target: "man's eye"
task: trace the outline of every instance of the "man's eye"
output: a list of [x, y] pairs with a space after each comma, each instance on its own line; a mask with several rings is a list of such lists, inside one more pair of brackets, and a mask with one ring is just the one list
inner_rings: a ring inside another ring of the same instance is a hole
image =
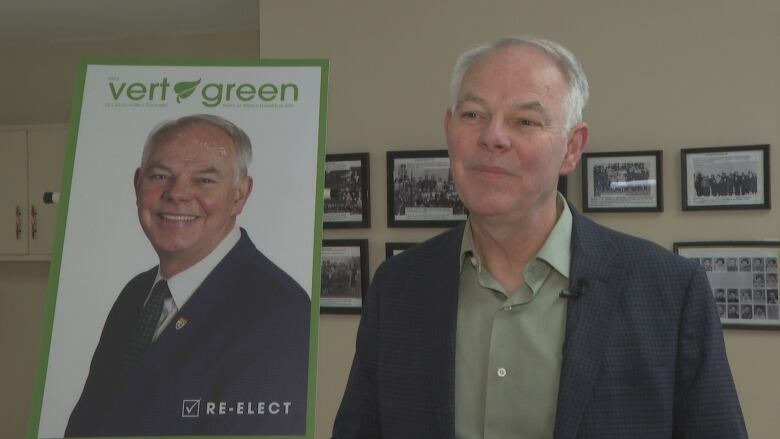
[[518, 124], [523, 127], [542, 127], [541, 123], [531, 119], [523, 119], [525, 118], [518, 120]]
[[203, 177], [199, 179], [199, 183], [204, 184], [211, 184], [217, 182], [214, 179], [206, 177]]
[[160, 174], [153, 174], [149, 176], [150, 179], [156, 181], [164, 181], [168, 178], [166, 175]]
[[465, 111], [461, 113], [461, 117], [464, 119], [473, 120], [473, 119], [477, 119], [479, 116], [476, 112], [470, 111]]

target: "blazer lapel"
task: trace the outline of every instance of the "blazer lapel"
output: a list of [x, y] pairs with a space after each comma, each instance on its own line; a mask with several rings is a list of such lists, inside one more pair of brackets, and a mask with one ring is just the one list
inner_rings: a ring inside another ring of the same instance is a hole
[[554, 438], [559, 439], [575, 438], [584, 413], [591, 398], [594, 386], [602, 361], [602, 354], [608, 337], [614, 309], [619, 301], [627, 273], [617, 254], [617, 249], [601, 231], [600, 227], [581, 215], [572, 207], [573, 220], [572, 243], [572, 256], [570, 278], [572, 291], [579, 291], [585, 285], [579, 296], [569, 300], [557, 408]]
[[448, 232], [450, 236], [435, 253], [431, 253], [425, 263], [427, 267], [423, 269], [429, 275], [424, 290], [427, 296], [426, 305], [430, 309], [431, 320], [430, 325], [431, 333], [428, 354], [429, 374], [434, 396], [434, 408], [442, 439], [454, 439], [455, 342], [456, 332], [459, 272], [459, 258], [463, 229], [462, 225]]

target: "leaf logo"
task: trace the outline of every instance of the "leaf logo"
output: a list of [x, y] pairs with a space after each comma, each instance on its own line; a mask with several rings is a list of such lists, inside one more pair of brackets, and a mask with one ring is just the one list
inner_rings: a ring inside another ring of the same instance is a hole
[[186, 82], [179, 82], [174, 85], [174, 91], [177, 95], [177, 102], [181, 103], [183, 98], [185, 99], [192, 95], [201, 81], [201, 78], [196, 81]]

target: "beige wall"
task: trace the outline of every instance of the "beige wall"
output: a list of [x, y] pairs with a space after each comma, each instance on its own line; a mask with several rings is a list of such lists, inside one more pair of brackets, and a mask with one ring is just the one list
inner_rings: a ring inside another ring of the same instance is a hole
[[28, 44], [11, 47], [0, 46], [0, 57], [3, 67], [0, 71], [0, 125], [52, 123], [68, 122], [79, 66], [82, 59], [139, 59], [159, 57], [171, 59], [252, 59], [258, 57], [258, 32], [249, 31], [194, 35], [160, 36], [143, 38], [107, 39], [102, 40]]
[[[260, 46], [262, 57], [328, 57], [331, 61], [328, 137], [328, 152], [371, 152], [372, 226], [370, 230], [326, 230], [327, 238], [369, 238], [371, 270], [383, 260], [385, 241], [415, 241], [436, 231], [386, 229], [385, 150], [444, 148], [442, 122], [448, 95], [448, 75], [455, 57], [465, 48], [506, 34], [529, 33], [554, 39], [571, 48], [581, 59], [591, 82], [592, 98], [584, 114], [593, 131], [589, 151], [660, 149], [664, 151], [665, 212], [659, 213], [590, 215], [599, 223], [656, 241], [669, 249], [674, 241], [693, 240], [780, 238], [780, 173], [773, 178], [774, 211], [681, 212], [679, 149], [689, 147], [768, 143], [780, 146], [780, 39], [777, 24], [780, 19], [780, 3], [774, 0], [755, 1], [663, 0], [655, 2], [494, 0], [488, 2], [396, 0], [392, 2], [335, 0], [329, 1], [265, 2], [261, 5]], [[780, 382], [775, 378], [780, 366], [780, 338], [776, 332], [727, 330], [725, 339], [751, 437], [774, 438], [780, 430], [780, 421], [774, 409], [780, 401]], [[353, 352], [358, 317], [325, 315], [320, 328], [320, 376], [318, 402], [318, 438], [328, 437]], [[569, 193], [576, 206], [582, 205], [578, 171], [569, 180]], [[773, 150], [772, 169], [780, 169], [780, 154]]]
[[[687, 147], [769, 143], [780, 146], [780, 38], [777, 29], [780, 5], [776, 0], [704, 0], [640, 2], [600, 1], [585, 2], [494, 0], [489, 2], [397, 0], [393, 2], [346, 0], [328, 1], [261, 1], [260, 32], [248, 32], [34, 45], [0, 49], [4, 67], [0, 75], [0, 125], [67, 122], [78, 60], [81, 56], [232, 58], [330, 58], [331, 64], [328, 134], [328, 152], [371, 152], [372, 228], [363, 230], [327, 230], [325, 238], [369, 238], [371, 272], [383, 260], [385, 241], [421, 241], [440, 230], [386, 228], [385, 151], [445, 147], [441, 124], [447, 100], [447, 80], [453, 60], [465, 47], [506, 34], [531, 33], [558, 40], [579, 55], [591, 80], [592, 98], [584, 116], [593, 128], [589, 151], [660, 149], [664, 151], [665, 212], [661, 213], [590, 215], [599, 223], [656, 241], [669, 249], [674, 241], [693, 240], [780, 238], [780, 175], [774, 175], [772, 211], [681, 212], [679, 149]], [[1, 406], [29, 401], [40, 331], [47, 265], [42, 263], [0, 263], [0, 348], [6, 361], [0, 362], [0, 388], [11, 389]], [[724, 336], [751, 438], [776, 438], [780, 420], [775, 411], [780, 393], [780, 337], [778, 332], [727, 330]], [[358, 316], [324, 315], [321, 320], [317, 426], [317, 438], [327, 438], [342, 394], [352, 356]], [[0, 425], [0, 437], [19, 437], [25, 426], [25, 405]], [[569, 180], [569, 193], [576, 206], [580, 206], [579, 171]], [[25, 327], [24, 340], [7, 335]], [[772, 151], [772, 169], [780, 164], [777, 151]]]

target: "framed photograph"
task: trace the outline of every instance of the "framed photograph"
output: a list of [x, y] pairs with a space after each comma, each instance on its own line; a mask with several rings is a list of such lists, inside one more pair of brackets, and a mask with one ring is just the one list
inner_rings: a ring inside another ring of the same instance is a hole
[[321, 278], [320, 309], [322, 313], [338, 313], [361, 314], [363, 300], [368, 287], [368, 239], [347, 239], [345, 240], [323, 240], [322, 249]]
[[323, 228], [366, 228], [371, 226], [370, 216], [369, 187], [370, 183], [369, 172], [369, 153], [356, 153], [352, 154], [326, 154], [325, 171], [325, 182]]
[[780, 329], [780, 313], [778, 309], [778, 258], [780, 254], [780, 241], [756, 241], [752, 242], [684, 242], [674, 243], [674, 251], [700, 264], [707, 274], [717, 306], [723, 327], [773, 329]]
[[682, 149], [681, 159], [682, 165], [682, 210], [756, 209], [767, 209], [771, 208], [769, 157], [769, 145], [753, 145]]
[[582, 157], [582, 195], [584, 212], [637, 212], [650, 211], [659, 212], [663, 211], [662, 168], [662, 150], [648, 151], [585, 153]]
[[387, 203], [388, 227], [451, 227], [467, 219], [467, 211], [456, 191], [450, 170], [450, 162], [446, 148], [441, 150], [409, 151], [387, 151]]
[[396, 255], [401, 253], [405, 250], [417, 244], [418, 243], [402, 242], [388, 242], [385, 244], [386, 256], [386, 260]]

